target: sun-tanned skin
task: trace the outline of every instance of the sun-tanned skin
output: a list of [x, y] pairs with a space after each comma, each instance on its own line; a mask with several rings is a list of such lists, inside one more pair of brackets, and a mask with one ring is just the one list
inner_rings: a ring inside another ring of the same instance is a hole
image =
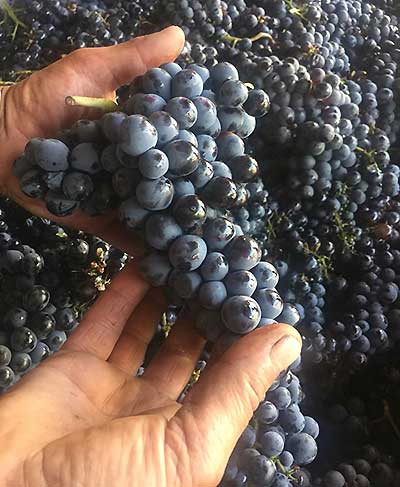
[[[126, 487], [213, 487], [217, 485], [233, 447], [272, 380], [299, 355], [301, 341], [295, 329], [284, 325], [272, 325], [246, 336], [219, 357], [215, 357], [182, 405], [175, 401], [188, 380], [204, 343], [185, 319], [179, 321], [141, 378], [134, 377], [164, 306], [162, 299], [139, 277], [133, 262], [120, 273], [87, 314], [62, 351], [33, 371], [0, 399], [0, 484], [5, 487]], [[36, 214], [49, 217], [41, 202], [23, 197], [12, 174], [12, 161], [22, 152], [28, 138], [53, 135], [79, 118], [97, 116], [84, 110], [64, 107], [64, 97], [69, 94], [113, 97], [115, 89], [151, 67], [175, 59], [183, 46], [183, 35], [179, 29], [172, 27], [161, 33], [131, 41], [121, 46], [78, 51], [15, 86], [2, 90], [0, 105], [0, 185], [2, 191]], [[61, 220], [66, 224], [100, 235], [116, 245], [134, 253], [141, 247], [119, 227], [113, 215], [96, 219], [75, 215]]]

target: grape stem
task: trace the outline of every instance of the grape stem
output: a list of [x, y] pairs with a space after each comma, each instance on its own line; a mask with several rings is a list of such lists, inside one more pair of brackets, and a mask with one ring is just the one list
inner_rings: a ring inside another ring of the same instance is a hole
[[375, 159], [374, 155], [374, 151], [368, 151], [365, 149], [361, 147], [356, 147], [356, 149], [355, 150], [361, 154], [366, 158], [369, 163], [368, 169], [369, 168], [375, 168], [375, 169], [380, 175], [382, 172]]
[[[264, 38], [268, 38], [272, 43], [274, 42], [273, 38], [270, 34], [262, 32], [261, 32], [254, 36], [255, 37], [250, 38], [249, 37], [250, 41], [254, 42], [260, 39]], [[235, 47], [238, 42], [244, 39], [239, 37], [233, 36], [226, 34], [222, 39], [232, 43], [233, 47]]]
[[17, 16], [14, 10], [8, 2], [7, 0], [0, 0], [0, 7], [4, 12], [5, 17], [8, 17], [13, 21], [14, 25], [15, 25], [11, 36], [13, 41], [14, 41], [19, 27], [24, 28], [22, 29], [27, 29], [27, 27]]
[[388, 421], [391, 425], [397, 437], [400, 439], [400, 430], [395, 421], [391, 413], [389, 405], [387, 400], [385, 400], [383, 401], [384, 407], [384, 416]]
[[111, 112], [118, 111], [119, 107], [117, 103], [112, 100], [104, 98], [99, 98], [76, 96], [66, 96], [65, 101], [66, 105], [71, 106], [76, 106], [88, 108], [94, 108], [99, 109], [105, 112]]

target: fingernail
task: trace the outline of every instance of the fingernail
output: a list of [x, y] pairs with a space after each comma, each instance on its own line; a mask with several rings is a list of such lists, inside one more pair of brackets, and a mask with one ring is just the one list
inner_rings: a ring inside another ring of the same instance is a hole
[[301, 350], [301, 343], [294, 336], [290, 335], [286, 335], [278, 341], [274, 345], [271, 350], [271, 359], [282, 367], [283, 369], [295, 361], [300, 354]]

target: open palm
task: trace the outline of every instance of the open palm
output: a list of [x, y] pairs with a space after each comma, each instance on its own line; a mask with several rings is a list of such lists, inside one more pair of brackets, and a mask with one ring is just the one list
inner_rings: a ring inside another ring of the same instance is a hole
[[3, 485], [15, 487], [127, 486], [166, 487], [215, 487], [223, 474], [224, 467], [237, 440], [273, 379], [296, 358], [300, 349], [296, 331], [287, 325], [271, 325], [245, 337], [209, 365], [181, 406], [176, 401], [189, 378], [205, 342], [185, 319], [180, 319], [141, 377], [135, 377], [163, 308], [163, 301], [138, 278], [134, 265], [130, 264], [114, 281], [89, 312], [62, 351], [33, 371], [0, 400], [0, 444], [8, 446], [0, 452]]

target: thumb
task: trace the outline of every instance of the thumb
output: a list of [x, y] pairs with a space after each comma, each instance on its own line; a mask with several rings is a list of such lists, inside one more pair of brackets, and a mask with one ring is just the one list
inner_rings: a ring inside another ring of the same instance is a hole
[[[107, 47], [78, 49], [67, 56], [46, 68], [43, 72], [50, 78], [54, 74], [59, 83], [62, 73], [69, 84], [74, 84], [73, 80], [79, 80], [79, 95], [86, 96], [102, 96], [106, 93], [111, 93], [121, 86], [130, 82], [136, 77], [143, 74], [150, 68], [174, 60], [179, 56], [184, 44], [184, 33], [179, 27], [171, 26], [159, 32], [149, 35], [138, 37], [121, 44]], [[73, 85], [68, 88], [73, 89]]]
[[[215, 478], [196, 478], [192, 485], [216, 485], [220, 480], [229, 457], [237, 441], [272, 382], [282, 370], [286, 369], [298, 356], [301, 350], [301, 338], [295, 329], [287, 325], [270, 325], [254, 332], [240, 339], [229, 349], [222, 356], [210, 369], [205, 370], [181, 409], [170, 423], [171, 430], [178, 428], [184, 431], [186, 438], [191, 438], [187, 445], [188, 453], [194, 478], [202, 472], [206, 476], [214, 474]], [[199, 470], [199, 465], [206, 466]]]

